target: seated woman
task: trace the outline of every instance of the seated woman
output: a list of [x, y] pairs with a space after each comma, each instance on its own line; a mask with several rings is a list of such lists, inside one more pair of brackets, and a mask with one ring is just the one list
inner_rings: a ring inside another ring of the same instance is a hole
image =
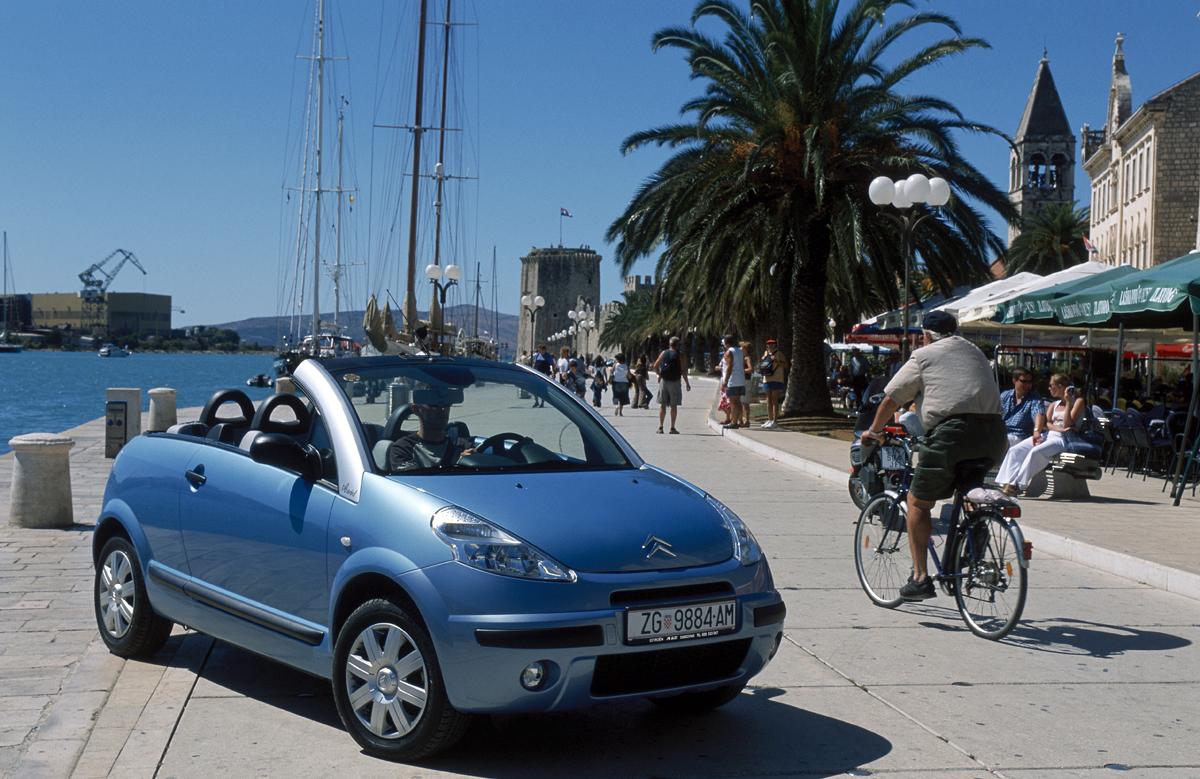
[[1051, 377], [1049, 390], [1055, 401], [1047, 406], [1045, 412], [1037, 416], [1032, 437], [1013, 445], [1008, 451], [997, 475], [997, 481], [1007, 495], [1014, 495], [1025, 490], [1034, 476], [1045, 468], [1053, 457], [1066, 449], [1066, 435], [1085, 414], [1084, 399], [1076, 397], [1075, 387], [1069, 385], [1069, 379], [1064, 374], [1056, 374]]

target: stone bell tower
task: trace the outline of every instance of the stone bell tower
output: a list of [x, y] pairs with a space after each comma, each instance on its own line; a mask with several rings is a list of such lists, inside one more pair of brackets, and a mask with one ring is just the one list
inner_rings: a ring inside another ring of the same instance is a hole
[[1075, 138], [1067, 119], [1044, 52], [1015, 137], [1015, 146], [1010, 155], [1009, 198], [1019, 213], [1020, 223], [1010, 226], [1008, 233], [1009, 243], [1019, 235], [1024, 221], [1050, 204], [1074, 204], [1074, 170]]

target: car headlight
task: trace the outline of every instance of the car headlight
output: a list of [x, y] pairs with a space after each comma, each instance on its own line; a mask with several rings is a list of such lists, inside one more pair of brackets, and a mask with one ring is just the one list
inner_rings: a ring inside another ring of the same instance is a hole
[[706, 497], [709, 502], [719, 513], [730, 534], [735, 558], [744, 565], [749, 565], [759, 562], [762, 558], [762, 550], [752, 533], [742, 520], [731, 510], [718, 500], [710, 495]]
[[533, 580], [574, 582], [577, 578], [575, 572], [554, 560], [539, 549], [515, 537], [478, 516], [458, 507], [447, 507], [436, 512], [431, 519], [431, 526], [435, 534], [450, 547], [457, 561], [491, 573]]

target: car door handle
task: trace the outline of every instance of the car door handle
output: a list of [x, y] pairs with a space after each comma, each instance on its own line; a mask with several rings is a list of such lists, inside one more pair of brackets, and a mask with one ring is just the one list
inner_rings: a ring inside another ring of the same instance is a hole
[[185, 471], [185, 477], [194, 487], [198, 487], [204, 484], [207, 478], [203, 472], [203, 466], [201, 465], [195, 468]]

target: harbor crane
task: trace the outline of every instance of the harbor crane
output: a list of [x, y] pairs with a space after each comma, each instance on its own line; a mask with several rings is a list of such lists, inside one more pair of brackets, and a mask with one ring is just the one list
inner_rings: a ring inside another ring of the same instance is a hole
[[[81, 301], [81, 325], [96, 334], [105, 328], [106, 322], [105, 312], [107, 291], [116, 276], [126, 263], [130, 262], [146, 276], [147, 272], [133, 252], [118, 248], [102, 260], [93, 264], [78, 275], [83, 284], [79, 294]], [[117, 257], [120, 258], [111, 269], [105, 268]]]

